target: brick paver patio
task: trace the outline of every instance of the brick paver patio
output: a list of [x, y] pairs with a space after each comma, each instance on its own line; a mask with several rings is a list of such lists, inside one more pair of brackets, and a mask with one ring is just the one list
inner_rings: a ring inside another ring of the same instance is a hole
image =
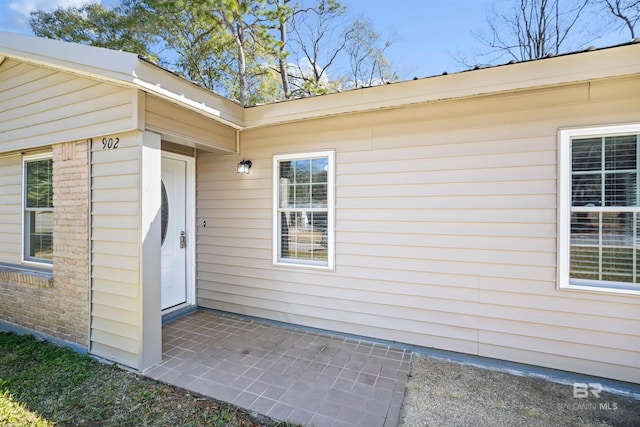
[[329, 335], [303, 329], [284, 327], [269, 323], [201, 310], [163, 326], [163, 363], [145, 374], [150, 377], [257, 412], [279, 419], [316, 427], [341, 426], [397, 427], [403, 401], [405, 384], [409, 373], [412, 353], [407, 349], [336, 335]]

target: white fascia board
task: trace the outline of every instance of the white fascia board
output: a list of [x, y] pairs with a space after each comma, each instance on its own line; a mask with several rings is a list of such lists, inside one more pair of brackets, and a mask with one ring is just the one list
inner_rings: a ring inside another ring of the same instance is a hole
[[115, 83], [131, 82], [132, 73], [139, 59], [137, 55], [131, 53], [49, 39], [6, 32], [0, 32], [0, 54], [21, 61], [105, 80], [109, 80]]
[[241, 129], [243, 114], [242, 107], [232, 101], [196, 85], [160, 67], [142, 59], [136, 54], [91, 46], [0, 31], [0, 57], [4, 56], [25, 62], [91, 78], [123, 86], [140, 89], [212, 118], [235, 129]]
[[636, 43], [617, 47], [566, 55], [451, 74], [338, 93], [248, 108], [245, 112], [245, 128], [253, 128], [323, 117], [376, 110], [437, 101], [511, 92], [571, 83], [640, 73], [640, 43]]
[[213, 92], [203, 88], [153, 64], [143, 60], [139, 59], [134, 73], [132, 83], [145, 91], [194, 111], [199, 112], [237, 130], [241, 129], [243, 124], [244, 108], [239, 104]]

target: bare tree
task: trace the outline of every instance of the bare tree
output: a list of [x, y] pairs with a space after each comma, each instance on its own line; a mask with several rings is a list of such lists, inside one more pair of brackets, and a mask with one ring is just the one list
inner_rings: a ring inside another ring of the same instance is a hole
[[541, 58], [551, 54], [559, 54], [569, 42], [590, 0], [580, 0], [564, 1], [561, 7], [561, 0], [519, 0], [510, 13], [499, 13], [494, 11], [493, 15], [488, 18], [490, 37], [482, 36], [478, 37], [479, 41], [491, 49], [490, 54], [500, 57], [507, 56], [518, 61]]
[[292, 83], [297, 87], [293, 96], [302, 96], [326, 93], [332, 91], [329, 82], [328, 70], [338, 62], [339, 55], [345, 48], [350, 30], [345, 24], [343, 19], [347, 9], [335, 0], [314, 0], [314, 5], [307, 7], [302, 7], [301, 13], [295, 14], [291, 20], [290, 30], [289, 45], [294, 57], [298, 58], [298, 63], [292, 71]]
[[383, 84], [392, 81], [398, 80], [398, 76], [393, 70], [389, 62], [385, 56], [385, 52], [392, 44], [391, 40], [383, 40], [380, 35], [374, 28], [370, 20], [362, 16], [353, 22], [346, 46], [346, 52], [348, 56], [350, 71], [346, 84], [352, 87], [365, 87]]
[[640, 20], [640, 0], [600, 0], [599, 2], [603, 7], [605, 11], [614, 17], [619, 21], [623, 21], [619, 23], [621, 27], [626, 27], [629, 31], [632, 39], [636, 39], [636, 34], [635, 30], [637, 25]]

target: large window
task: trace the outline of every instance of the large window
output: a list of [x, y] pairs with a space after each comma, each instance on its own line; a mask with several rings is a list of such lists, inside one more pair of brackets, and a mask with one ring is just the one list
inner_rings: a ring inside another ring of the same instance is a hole
[[559, 239], [560, 245], [559, 270], [561, 286], [576, 287], [639, 291], [640, 263], [639, 238], [640, 218], [640, 197], [638, 186], [640, 167], [640, 125], [560, 131], [561, 157], [561, 196], [559, 209], [561, 225]]
[[334, 152], [321, 152], [296, 155], [274, 156], [274, 263], [300, 265], [333, 269], [333, 194]]
[[23, 182], [24, 196], [24, 261], [51, 263], [53, 252], [53, 200], [52, 177], [52, 161], [51, 156], [24, 157], [24, 178]]

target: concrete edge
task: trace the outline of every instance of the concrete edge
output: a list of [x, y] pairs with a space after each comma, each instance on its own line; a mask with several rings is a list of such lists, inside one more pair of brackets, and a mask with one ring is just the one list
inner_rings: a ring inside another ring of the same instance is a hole
[[162, 315], [162, 326], [172, 322], [180, 318], [188, 315], [198, 310], [198, 307], [195, 305], [190, 305], [171, 312], [167, 314]]

